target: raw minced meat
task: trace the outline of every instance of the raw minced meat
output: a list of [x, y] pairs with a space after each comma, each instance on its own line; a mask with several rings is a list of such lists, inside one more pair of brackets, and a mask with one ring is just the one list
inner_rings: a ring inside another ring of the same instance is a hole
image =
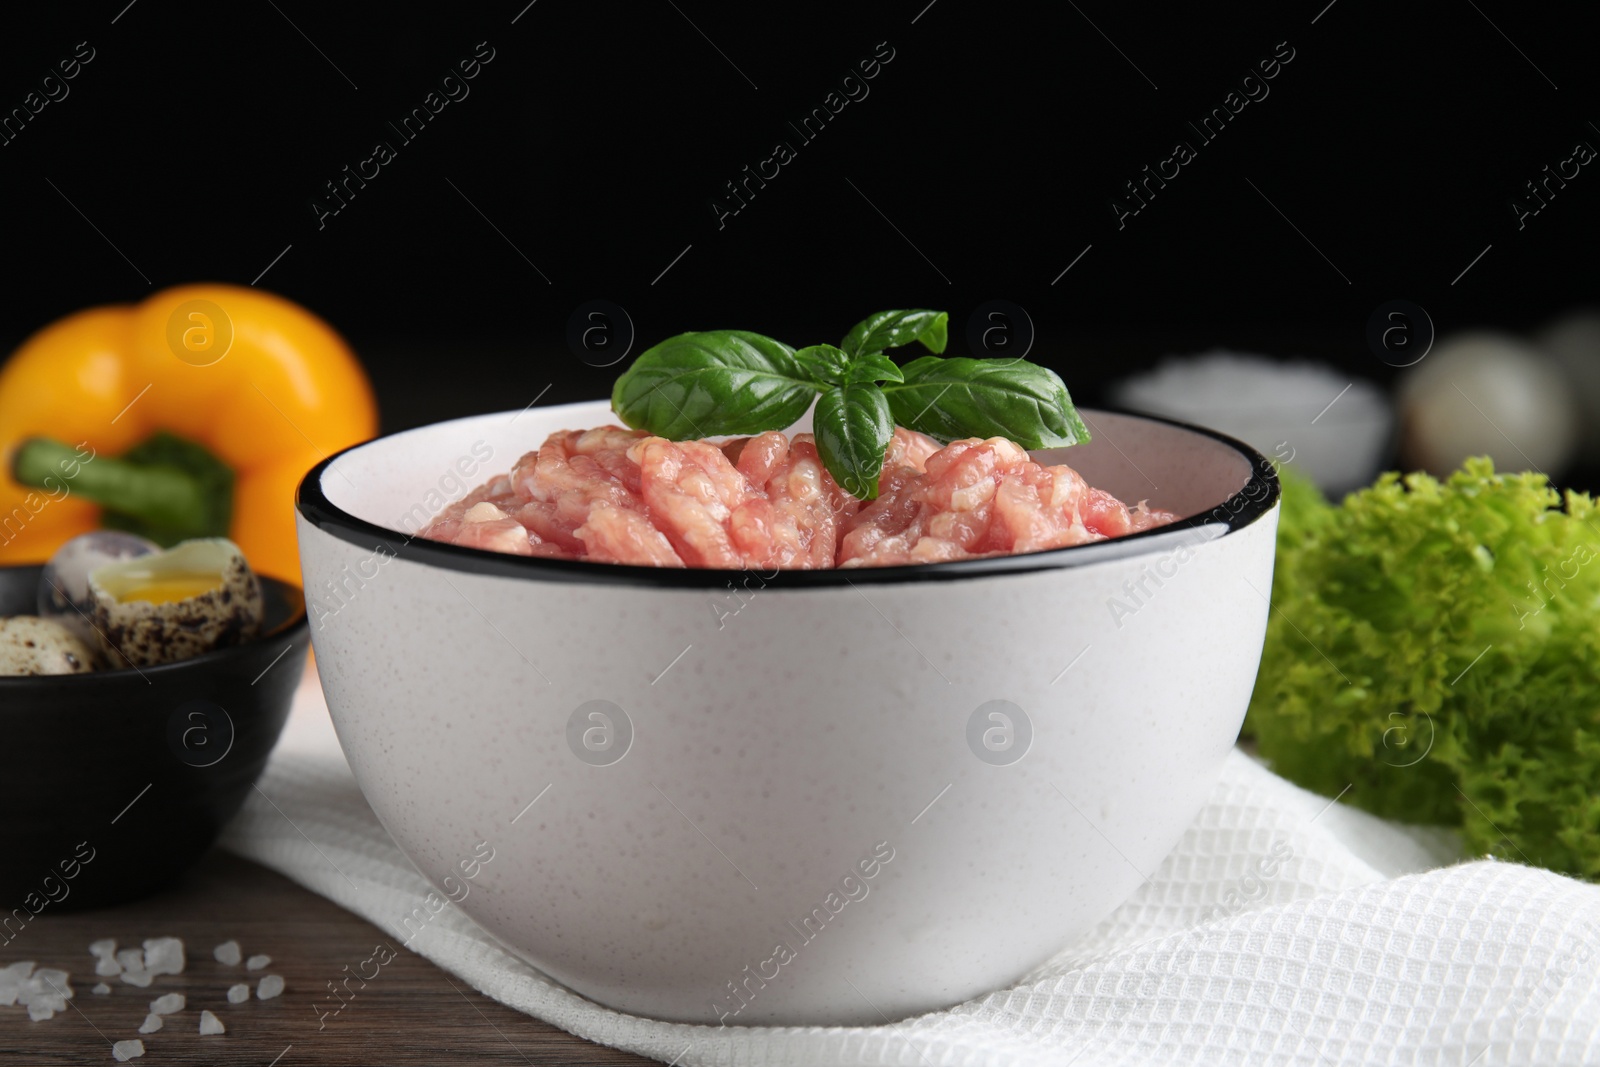
[[905, 466], [887, 470], [880, 483], [880, 494], [845, 523], [838, 566], [936, 562], [1064, 547], [1118, 536], [1172, 521], [1176, 515], [1147, 508], [1143, 502], [1130, 509], [1109, 493], [1091, 487], [1067, 465], [1044, 466], [1032, 460], [1026, 451], [1006, 439], [956, 441], [927, 457], [921, 470]]
[[824, 467], [811, 434], [766, 433], [727, 441], [671, 441], [639, 431], [605, 427], [556, 433], [511, 468], [448, 507], [420, 532], [427, 539], [512, 554], [632, 564], [742, 569], [855, 567], [944, 561], [1034, 551], [1092, 542], [1172, 522], [1177, 516], [1139, 504], [1129, 508], [1112, 495], [1091, 487], [1067, 465], [1039, 465], [1020, 446], [1002, 438], [961, 440], [945, 446], [921, 434], [897, 428], [886, 455], [878, 499], [863, 502], [840, 489]]

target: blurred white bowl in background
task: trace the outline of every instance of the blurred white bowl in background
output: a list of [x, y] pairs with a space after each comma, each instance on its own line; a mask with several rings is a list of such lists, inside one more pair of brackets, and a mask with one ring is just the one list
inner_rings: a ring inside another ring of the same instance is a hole
[[1393, 427], [1391, 404], [1381, 388], [1372, 382], [1342, 374], [1326, 364], [1303, 361], [1288, 362], [1263, 356], [1215, 350], [1200, 355], [1168, 358], [1152, 371], [1125, 380], [1112, 388], [1112, 402], [1130, 410], [1180, 419], [1223, 431], [1309, 476], [1328, 494], [1339, 494], [1372, 482], [1387, 458]]

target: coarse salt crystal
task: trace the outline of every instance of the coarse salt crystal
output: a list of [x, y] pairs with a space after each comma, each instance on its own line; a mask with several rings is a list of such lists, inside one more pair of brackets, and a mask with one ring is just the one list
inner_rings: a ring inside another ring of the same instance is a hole
[[66, 998], [48, 991], [35, 991], [27, 995], [19, 995], [18, 1001], [21, 1005], [29, 1007], [36, 1007], [57, 1012], [64, 1012], [68, 1006]]
[[70, 973], [63, 970], [52, 968], [41, 968], [34, 973], [30, 981], [37, 982], [40, 988], [51, 989], [64, 996], [69, 997], [73, 994], [70, 988]]
[[116, 951], [115, 959], [124, 970], [135, 971], [144, 971], [146, 967], [143, 949], [138, 948], [130, 948]]
[[51, 1019], [56, 1014], [56, 1010], [53, 1006], [37, 1002], [29, 1002], [28, 1007], [28, 1016], [31, 1021], [43, 1021]]
[[216, 961], [230, 966], [238, 964], [242, 957], [240, 946], [236, 940], [230, 940], [216, 946], [213, 951], [213, 956]]
[[153, 983], [155, 976], [143, 970], [128, 970], [123, 972], [118, 976], [121, 982], [141, 988], [147, 988]]
[[263, 1001], [277, 997], [283, 992], [285, 983], [281, 976], [273, 975], [267, 975], [260, 980], [257, 987], [257, 997]]
[[123, 972], [124, 967], [112, 956], [107, 955], [97, 959], [94, 972], [97, 976], [106, 977], [115, 976]]
[[67, 972], [50, 968], [39, 970], [16, 988], [16, 1002], [30, 1008], [30, 1017], [34, 1017], [34, 1010], [57, 1012], [66, 1010], [67, 999], [75, 994], [69, 983], [70, 976]]
[[115, 939], [100, 939], [90, 944], [89, 951], [96, 959], [115, 955], [117, 943]]
[[215, 1014], [208, 1010], [204, 1010], [200, 1015], [199, 1030], [200, 1035], [216, 1035], [225, 1033], [225, 1026]]
[[186, 1005], [186, 996], [181, 993], [169, 993], [161, 996], [150, 1003], [150, 1012], [159, 1015], [169, 1014], [183, 1010]]
[[248, 984], [244, 983], [239, 983], [230, 987], [227, 993], [227, 999], [232, 1004], [236, 1004], [244, 1002], [248, 1000], [250, 995], [250, 990]]
[[186, 963], [183, 940], [173, 937], [162, 937], [144, 940], [145, 969], [153, 975], [167, 974], [172, 975], [182, 974]]
[[34, 965], [33, 961], [22, 961], [0, 968], [0, 1005], [9, 1006], [18, 1003], [19, 996], [25, 1005], [28, 999], [24, 988], [29, 979], [29, 975]]
[[117, 1041], [113, 1046], [113, 1056], [119, 1063], [143, 1056], [145, 1051], [142, 1041], [137, 1039]]
[[108, 995], [112, 992], [110, 986], [103, 982], [97, 984], [92, 988], [92, 992], [96, 995]]
[[271, 964], [271, 957], [267, 955], [262, 954], [249, 957], [246, 963], [246, 969], [252, 971], [262, 969]]
[[148, 1034], [161, 1030], [164, 1025], [164, 1020], [160, 1014], [150, 1013], [146, 1017], [138, 1029], [141, 1034]]

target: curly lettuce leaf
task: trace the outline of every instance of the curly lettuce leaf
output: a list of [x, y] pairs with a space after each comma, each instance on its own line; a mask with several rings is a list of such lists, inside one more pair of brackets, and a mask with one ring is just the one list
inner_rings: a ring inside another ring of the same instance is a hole
[[1595, 879], [1600, 871], [1600, 637], [1600, 523], [1589, 495], [1554, 490], [1542, 474], [1495, 472], [1490, 461], [1479, 457], [1442, 482], [1423, 474], [1385, 474], [1373, 485], [1332, 506], [1292, 473], [1286, 478], [1269, 631], [1245, 729], [1280, 774], [1332, 797], [1350, 784], [1345, 800], [1384, 817], [1459, 827], [1470, 851]]

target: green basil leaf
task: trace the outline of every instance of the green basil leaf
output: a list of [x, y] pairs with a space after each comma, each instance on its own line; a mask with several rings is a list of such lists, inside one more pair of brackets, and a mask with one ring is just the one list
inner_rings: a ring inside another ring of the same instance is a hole
[[847, 369], [844, 384], [869, 384], [881, 381], [903, 382], [903, 372], [891, 359], [881, 353], [876, 352], [858, 357], [851, 361]]
[[948, 314], [924, 309], [881, 311], [856, 324], [843, 339], [841, 347], [851, 357], [878, 352], [919, 341], [933, 353], [943, 353], [947, 343]]
[[871, 500], [877, 497], [879, 477], [895, 427], [888, 400], [880, 388], [870, 383], [856, 383], [830, 389], [820, 396], [813, 417], [813, 431], [818, 451], [826, 468], [840, 487], [859, 499]]
[[881, 386], [897, 423], [945, 442], [968, 437], [1005, 437], [1028, 449], [1068, 446], [1086, 441], [1091, 437], [1062, 380], [1050, 369], [1022, 360], [922, 357], [903, 367], [904, 382]]
[[805, 414], [819, 386], [789, 347], [774, 339], [746, 331], [721, 330], [680, 334], [644, 351], [617, 381], [612, 396], [613, 409], [626, 425], [674, 440], [711, 436], [751, 434], [786, 428]]
[[820, 384], [843, 385], [851, 360], [841, 349], [829, 344], [819, 344], [803, 348], [795, 352], [794, 358], [811, 376], [813, 380]]

